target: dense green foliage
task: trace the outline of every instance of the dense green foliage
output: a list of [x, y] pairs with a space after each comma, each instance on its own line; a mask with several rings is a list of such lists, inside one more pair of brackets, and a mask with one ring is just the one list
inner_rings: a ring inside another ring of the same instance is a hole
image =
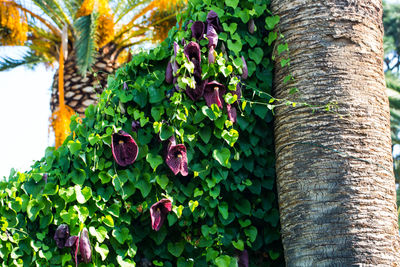
[[[237, 266], [236, 256], [244, 249], [248, 250], [251, 266], [273, 266], [284, 265], [279, 230], [279, 217], [274, 186], [275, 175], [272, 127], [272, 112], [264, 105], [253, 104], [257, 102], [268, 103], [264, 93], [269, 93], [272, 85], [272, 41], [278, 36], [271, 32], [278, 20], [269, 13], [266, 1], [251, 0], [245, 1], [231, 0], [222, 1], [196, 0], [191, 2], [190, 12], [177, 17], [187, 25], [188, 19], [205, 21], [208, 11], [213, 10], [219, 15], [224, 32], [219, 34], [216, 63], [208, 65], [207, 41], [201, 41], [203, 75], [226, 85], [227, 91], [236, 89], [228, 84], [236, 81], [242, 67], [240, 57], [244, 56], [247, 62], [249, 78], [242, 82], [242, 100], [239, 106], [231, 94], [225, 94], [225, 101], [234, 104], [238, 110], [237, 123], [232, 123], [228, 118], [226, 106], [221, 110], [215, 105], [208, 107], [203, 99], [194, 102], [182, 91], [170, 93], [174, 86], [165, 82], [166, 65], [173, 54], [173, 41], [191, 40], [190, 23], [188, 30], [172, 29], [166, 41], [149, 53], [143, 52], [109, 78], [108, 87], [102, 94], [98, 106], [91, 106], [85, 111], [86, 116], [81, 123], [73, 119], [71, 125], [73, 133], [59, 149], [48, 148], [44, 158], [34, 164], [30, 172], [13, 174], [7, 182], [0, 182], [0, 197], [2, 204], [0, 208], [0, 261], [3, 266], [64, 266], [74, 264], [69, 249], [58, 249], [53, 238], [56, 228], [63, 223], [69, 226], [72, 235], [77, 235], [84, 227], [88, 228], [93, 251], [92, 263], [97, 266], [142, 266], [147, 258], [155, 266]], [[111, 148], [111, 135], [121, 129], [132, 135], [139, 147], [139, 153], [135, 163], [125, 168], [118, 166], [114, 161]], [[165, 149], [172, 134], [187, 148], [189, 176], [174, 175], [165, 162]], [[172, 209], [160, 231], [152, 231], [149, 207], [162, 198], [172, 199]], [[191, 64], [182, 56], [181, 72], [190, 70]], [[255, 23], [255, 33], [249, 34], [247, 23], [252, 19]], [[131, 124], [133, 120], [141, 122], [137, 132], [132, 131]], [[48, 175], [47, 181], [42, 177]]]

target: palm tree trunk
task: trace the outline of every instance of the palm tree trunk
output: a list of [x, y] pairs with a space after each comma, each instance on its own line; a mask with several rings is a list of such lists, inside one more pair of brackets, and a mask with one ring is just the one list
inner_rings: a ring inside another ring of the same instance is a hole
[[[277, 43], [288, 42], [290, 51], [291, 67], [281, 67], [280, 60], [288, 54], [277, 55], [274, 93], [277, 98], [284, 98], [319, 105], [337, 101], [336, 113], [323, 110], [312, 111], [310, 107], [288, 106], [280, 107], [276, 110], [275, 131], [277, 181], [285, 258], [288, 266], [340, 266], [363, 265], [397, 266], [400, 262], [400, 241], [396, 208], [395, 182], [392, 167], [389, 106], [385, 90], [383, 66], [383, 47], [382, 4], [380, 0], [272, 0], [272, 11], [281, 17], [278, 28], [285, 38]], [[290, 73], [295, 79], [287, 83], [283, 82], [284, 77]], [[294, 94], [288, 93], [294, 86], [300, 91]]]
[[[118, 52], [114, 44], [108, 44], [107, 46], [102, 48], [99, 52], [92, 70], [86, 74], [86, 77], [82, 77], [79, 72], [77, 67], [75, 55], [72, 51], [65, 62], [64, 71], [64, 87], [65, 103], [72, 108], [83, 117], [84, 111], [90, 104], [96, 104], [97, 100], [97, 94], [100, 94], [107, 85], [107, 79], [108, 75], [113, 73], [119, 66], [117, 60], [118, 56]], [[58, 70], [53, 79], [51, 101], [50, 105], [53, 113], [58, 106]]]

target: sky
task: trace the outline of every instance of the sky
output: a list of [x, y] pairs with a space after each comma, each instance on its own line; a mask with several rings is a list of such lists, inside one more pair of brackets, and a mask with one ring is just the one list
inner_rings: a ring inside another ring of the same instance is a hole
[[[46, 147], [54, 145], [54, 138], [52, 134], [49, 134], [50, 100], [51, 91], [50, 90], [55, 70], [47, 69], [43, 66], [39, 66], [32, 71], [23, 67], [19, 67], [11, 71], [4, 72], [0, 72], [0, 175], [0, 179], [9, 176], [11, 168], [21, 172], [29, 170], [34, 161], [41, 159], [44, 155]], [[21, 55], [24, 50], [20, 48], [0, 47], [0, 57], [8, 56]], [[400, 3], [400, 0], [385, 0], [389, 3]]]
[[[46, 147], [54, 144], [54, 137], [49, 136], [48, 129], [49, 124], [50, 110], [49, 106], [50, 100], [52, 78], [54, 74], [55, 70], [47, 70], [44, 66], [40, 66], [33, 70], [29, 70], [23, 67], [19, 67], [11, 71], [4, 72], [0, 72], [0, 169], [0, 180], [5, 176], [8, 177], [12, 167], [22, 172], [29, 170], [34, 161], [41, 159], [44, 155]], [[11, 55], [20, 55], [24, 50], [20, 48], [10, 48], [0, 47], [0, 57]]]

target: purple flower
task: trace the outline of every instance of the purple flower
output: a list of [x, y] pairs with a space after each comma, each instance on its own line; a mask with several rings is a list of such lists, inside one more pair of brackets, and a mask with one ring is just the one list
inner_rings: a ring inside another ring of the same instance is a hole
[[133, 132], [137, 132], [140, 126], [140, 122], [137, 120], [133, 120], [131, 124], [131, 127]]
[[187, 176], [188, 174], [187, 153], [186, 148], [184, 144], [176, 144], [174, 138], [171, 138], [167, 150], [166, 162], [169, 167], [173, 172], [176, 176], [179, 172], [183, 176]]
[[213, 46], [212, 45], [209, 49], [208, 56], [208, 60], [209, 64], [211, 64], [215, 63], [215, 51]]
[[152, 225], [152, 229], [156, 231], [159, 231], [162, 226], [167, 215], [172, 209], [172, 204], [170, 200], [165, 198], [157, 202], [152, 205], [150, 209], [151, 221]]
[[203, 37], [205, 29], [205, 24], [201, 21], [197, 21], [193, 23], [191, 27], [192, 35], [192, 37], [199, 41], [199, 40], [203, 39]]
[[241, 90], [240, 84], [239, 82], [236, 86], [236, 91], [233, 92], [232, 90], [231, 93], [233, 95], [237, 95], [237, 102], [240, 103], [241, 95], [242, 95]]
[[79, 248], [81, 257], [83, 262], [88, 263], [91, 261], [92, 253], [92, 251], [89, 238], [88, 230], [86, 228], [82, 228], [84, 229], [81, 232], [79, 242]]
[[211, 107], [212, 104], [216, 104], [219, 108], [223, 108], [223, 96], [225, 93], [225, 86], [215, 81], [214, 81], [207, 83], [205, 86], [204, 93], [204, 97], [208, 106]]
[[70, 236], [67, 240], [65, 244], [65, 247], [71, 247], [71, 254], [75, 262], [76, 266], [78, 266], [78, 256], [79, 240], [79, 236]]
[[112, 153], [114, 158], [117, 163], [118, 164], [123, 167], [127, 166], [131, 164], [136, 160], [138, 153], [138, 147], [136, 143], [132, 137], [127, 133], [123, 131], [119, 131], [119, 133], [114, 133], [112, 136], [112, 144], [111, 142]]
[[48, 176], [48, 174], [46, 173], [44, 174], [43, 175], [43, 179], [45, 182], [45, 184], [47, 184]]
[[215, 48], [217, 46], [218, 42], [218, 36], [217, 32], [213, 26], [211, 25], [207, 25], [207, 31], [206, 35], [209, 41], [208, 46], [209, 48], [213, 46]]
[[243, 56], [241, 58], [243, 63], [242, 72], [242, 76], [241, 76], [243, 80], [247, 79], [248, 77], [248, 71], [247, 64]]
[[237, 113], [236, 108], [232, 106], [229, 104], [227, 104], [228, 119], [233, 123], [236, 123], [237, 117]]
[[216, 12], [215, 12], [211, 10], [208, 14], [206, 19], [207, 25], [212, 25], [218, 33], [223, 31], [223, 30], [220, 24], [219, 18]]
[[174, 49], [174, 55], [176, 58], [177, 54], [179, 48], [179, 44], [176, 42], [173, 43]]
[[127, 90], [128, 88], [127, 84], [125, 81], [123, 84], [123, 90]]
[[54, 239], [58, 248], [64, 248], [67, 240], [69, 238], [70, 234], [68, 225], [64, 224], [61, 224], [56, 230], [54, 235]]
[[204, 89], [206, 82], [207, 84], [207, 79], [206, 81], [200, 80], [202, 81], [196, 82], [196, 86], [194, 89], [189, 87], [187, 87], [186, 91], [185, 91], [188, 96], [194, 101], [196, 101], [202, 97], [204, 93]]
[[253, 34], [255, 29], [255, 24], [253, 19], [250, 19], [248, 23], [248, 30], [250, 34]]
[[208, 46], [209, 49], [208, 60], [210, 64], [215, 62], [215, 58], [214, 51], [218, 43], [218, 37], [217, 33], [215, 29], [212, 25], [208, 25], [207, 28], [207, 33], [206, 35], [209, 41]]
[[169, 84], [171, 84], [173, 79], [173, 73], [172, 66], [171, 62], [168, 62], [165, 75], [165, 81]]
[[248, 253], [246, 249], [244, 249], [244, 250], [240, 252], [238, 262], [238, 267], [248, 267], [249, 265], [249, 260]]
[[199, 79], [201, 76], [201, 53], [199, 44], [198, 44], [195, 42], [190, 42], [189, 44], [185, 46], [184, 51], [184, 53], [188, 60], [192, 62], [194, 65], [194, 76], [197, 76]]

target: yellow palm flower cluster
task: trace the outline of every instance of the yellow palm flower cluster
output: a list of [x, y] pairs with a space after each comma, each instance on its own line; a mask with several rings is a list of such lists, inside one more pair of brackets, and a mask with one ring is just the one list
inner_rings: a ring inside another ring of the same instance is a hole
[[0, 3], [0, 45], [23, 45], [27, 39], [28, 24], [27, 23], [26, 17], [24, 13], [20, 13], [16, 6], [14, 6], [12, 1], [5, 0], [7, 1], [2, 0]]
[[65, 105], [65, 108], [61, 108], [52, 113], [52, 115], [50, 119], [51, 125], [55, 133], [55, 147], [57, 148], [61, 146], [64, 141], [69, 135], [71, 132], [70, 128], [71, 116], [75, 113], [73, 109], [68, 106]]
[[153, 42], [163, 41], [168, 35], [169, 30], [174, 26], [176, 22], [175, 17], [175, 12], [182, 9], [183, 7], [187, 5], [187, 0], [177, 0], [173, 1], [169, 0], [154, 0], [155, 7], [150, 15], [150, 21], [154, 23], [157, 21], [160, 22], [154, 25], [154, 34]]
[[114, 17], [111, 9], [109, 6], [108, 0], [84, 0], [81, 6], [76, 15], [77, 18], [83, 16], [90, 15], [93, 11], [98, 12], [99, 16], [97, 23], [97, 31], [96, 29], [97, 37], [97, 42], [99, 47], [103, 46], [112, 40], [114, 36]]

